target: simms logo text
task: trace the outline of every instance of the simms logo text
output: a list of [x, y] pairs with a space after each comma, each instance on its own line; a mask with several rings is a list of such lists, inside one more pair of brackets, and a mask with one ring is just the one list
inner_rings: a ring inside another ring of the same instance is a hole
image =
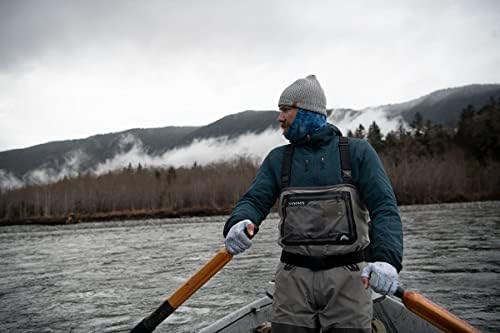
[[289, 207], [292, 206], [302, 206], [306, 204], [305, 201], [290, 201], [287, 206]]

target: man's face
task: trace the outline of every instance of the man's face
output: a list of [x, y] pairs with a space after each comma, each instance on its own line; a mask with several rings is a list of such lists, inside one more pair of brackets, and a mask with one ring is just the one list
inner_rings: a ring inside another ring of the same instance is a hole
[[280, 113], [277, 120], [280, 122], [280, 126], [283, 132], [283, 134], [287, 134], [286, 133], [294, 120], [297, 114], [298, 110], [297, 108], [283, 106], [281, 107], [280, 108]]

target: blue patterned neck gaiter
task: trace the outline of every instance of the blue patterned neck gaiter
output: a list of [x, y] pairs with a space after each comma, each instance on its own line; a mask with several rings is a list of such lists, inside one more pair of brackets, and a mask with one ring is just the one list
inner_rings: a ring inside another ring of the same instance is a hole
[[295, 118], [291, 125], [286, 132], [285, 136], [290, 142], [295, 143], [300, 141], [304, 139], [307, 135], [311, 135], [315, 133], [319, 130], [327, 125], [326, 116], [318, 113], [314, 112], [307, 111], [303, 109], [299, 109]]

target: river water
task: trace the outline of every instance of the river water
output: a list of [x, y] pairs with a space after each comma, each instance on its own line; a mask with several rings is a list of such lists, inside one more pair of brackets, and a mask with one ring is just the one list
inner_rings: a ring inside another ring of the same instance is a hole
[[[210, 258], [224, 244], [221, 232], [225, 216], [214, 217], [93, 223], [63, 226], [13, 226], [0, 228], [0, 332], [127, 332], [139, 321], [162, 303], [164, 299]], [[419, 292], [486, 332], [500, 332], [500, 202], [412, 206], [401, 207], [405, 236], [404, 268], [400, 275], [403, 287]], [[194, 332], [239, 307], [263, 296], [267, 283], [272, 279], [280, 251], [276, 243], [277, 216], [271, 214], [263, 225], [250, 250], [234, 259], [162, 324], [158, 327], [157, 332]]]

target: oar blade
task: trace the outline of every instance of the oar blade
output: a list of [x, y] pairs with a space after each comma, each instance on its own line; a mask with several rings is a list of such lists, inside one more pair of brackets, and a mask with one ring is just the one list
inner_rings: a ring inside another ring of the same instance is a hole
[[150, 333], [154, 331], [157, 326], [171, 314], [175, 311], [175, 308], [171, 306], [168, 300], [167, 300], [151, 314], [145, 318], [131, 330], [131, 333]]
[[435, 304], [421, 294], [411, 291], [403, 291], [398, 294], [402, 294], [402, 300], [405, 306], [417, 315], [445, 332], [466, 333], [478, 333], [481, 332], [466, 322], [462, 320], [450, 312]]

